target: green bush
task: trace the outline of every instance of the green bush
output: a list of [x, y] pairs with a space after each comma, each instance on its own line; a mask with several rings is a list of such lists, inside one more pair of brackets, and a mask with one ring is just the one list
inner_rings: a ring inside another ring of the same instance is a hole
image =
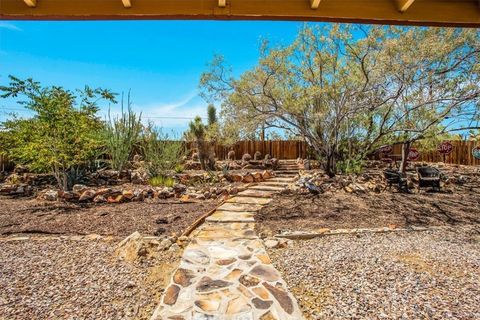
[[131, 107], [130, 94], [128, 94], [127, 101], [127, 111], [124, 113], [124, 101], [122, 96], [122, 103], [121, 101], [122, 111], [121, 116], [114, 117], [112, 118], [109, 110], [109, 117], [104, 130], [104, 137], [107, 154], [111, 157], [111, 167], [114, 169], [119, 171], [125, 168], [132, 154], [135, 145], [139, 140], [143, 127], [141, 123], [141, 114], [137, 116], [137, 114], [132, 111]]
[[184, 170], [184, 166], [181, 164], [177, 164], [174, 169], [175, 172], [178, 173], [182, 173]]
[[337, 162], [336, 167], [337, 165], [337, 169], [340, 173], [347, 174], [358, 174], [362, 172], [364, 163], [362, 160], [352, 159], [348, 159], [341, 161]]
[[184, 147], [181, 141], [171, 140], [168, 135], [162, 133], [161, 129], [155, 128], [151, 123], [145, 130], [142, 143], [142, 148], [147, 171], [148, 171], [151, 176], [165, 175], [169, 172], [173, 171], [180, 164], [185, 153]]
[[89, 169], [102, 152], [101, 148], [102, 142], [100, 136], [103, 125], [96, 115], [99, 109], [97, 103], [100, 99], [115, 102], [115, 95], [108, 90], [85, 88], [76, 95], [71, 91], [56, 86], [44, 87], [31, 79], [23, 80], [10, 76], [11, 81], [8, 86], [0, 86], [1, 98], [15, 98], [20, 97], [18, 103], [24, 106], [33, 112], [33, 117], [26, 119], [14, 117], [2, 123], [5, 129], [0, 141], [3, 152], [15, 163], [27, 166], [31, 171], [53, 173], [61, 189], [67, 190]]
[[162, 186], [167, 187], [173, 187], [175, 183], [175, 181], [172, 177], [164, 176], [155, 176], [149, 179], [149, 184], [154, 187]]

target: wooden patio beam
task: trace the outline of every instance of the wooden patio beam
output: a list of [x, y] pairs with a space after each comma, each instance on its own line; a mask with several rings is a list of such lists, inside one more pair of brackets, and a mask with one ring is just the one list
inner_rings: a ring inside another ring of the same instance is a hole
[[25, 4], [29, 7], [36, 7], [36, 2], [38, 1], [34, 0], [23, 0]]
[[[427, 0], [415, 1], [412, 7], [411, 0], [296, 0], [227, 0], [127, 0], [132, 6], [127, 10], [115, 0], [0, 0], [0, 19], [5, 20], [147, 20], [170, 20], [174, 19], [191, 20], [280, 20], [338, 22], [437, 26], [480, 27], [480, 11], [477, 0]], [[35, 9], [24, 4], [36, 4]], [[318, 5], [318, 10], [311, 10]], [[224, 3], [227, 8], [221, 7]], [[401, 1], [399, 7], [397, 1]]]
[[318, 9], [318, 8], [320, 4], [321, 0], [310, 0], [311, 9]]
[[414, 2], [416, 0], [397, 0], [397, 2], [398, 8], [400, 12], [406, 12], [409, 8]]

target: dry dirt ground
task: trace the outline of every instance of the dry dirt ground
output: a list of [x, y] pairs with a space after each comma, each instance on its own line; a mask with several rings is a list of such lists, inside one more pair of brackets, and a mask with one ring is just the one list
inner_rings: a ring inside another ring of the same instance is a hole
[[0, 237], [12, 234], [42, 234], [65, 235], [77, 235], [94, 234], [118, 236], [124, 237], [136, 231], [144, 235], [169, 235], [173, 233], [180, 234], [199, 217], [216, 206], [216, 202], [212, 200], [190, 203], [183, 203], [174, 199], [164, 200], [155, 199], [150, 201], [115, 204], [93, 205], [94, 204], [84, 205], [64, 203], [40, 202], [34, 199], [29, 200], [24, 198], [14, 199], [0, 196]]
[[342, 190], [335, 193], [327, 193], [312, 197], [308, 194], [286, 193], [276, 196], [269, 206], [258, 212], [255, 218], [257, 222], [257, 230], [273, 234], [280, 233], [284, 231], [313, 231], [323, 228], [337, 229], [342, 228], [356, 228], [385, 227], [393, 225], [397, 227], [454, 225], [471, 224], [480, 224], [480, 188], [459, 187], [454, 193], [441, 192], [437, 193], [422, 191], [415, 193], [409, 194], [386, 191], [379, 193], [370, 192], [361, 194], [349, 193]]
[[[216, 206], [216, 201], [204, 201], [197, 203], [179, 203], [175, 200], [102, 205], [80, 206], [76, 204], [40, 203], [35, 200], [2, 198], [0, 202], [0, 320], [26, 319], [150, 319], [171, 274], [177, 266], [181, 250], [160, 252], [159, 257], [128, 263], [117, 259], [114, 254], [117, 244], [133, 231], [138, 231], [143, 235], [182, 233], [196, 219]], [[14, 235], [33, 236], [36, 240], [6, 241]], [[103, 238], [86, 240], [75, 235], [98, 234]]]

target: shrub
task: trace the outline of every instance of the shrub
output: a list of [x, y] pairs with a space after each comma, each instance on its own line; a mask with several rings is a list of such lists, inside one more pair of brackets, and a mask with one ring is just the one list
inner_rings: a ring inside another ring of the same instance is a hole
[[86, 87], [82, 90], [78, 90], [79, 96], [68, 90], [57, 86], [44, 87], [31, 79], [23, 80], [10, 76], [10, 85], [0, 87], [1, 97], [8, 98], [23, 97], [18, 102], [34, 113], [33, 117], [26, 119], [12, 118], [3, 123], [5, 130], [1, 140], [2, 147], [9, 159], [16, 163], [27, 166], [31, 170], [37, 172], [49, 172], [53, 173], [60, 187], [65, 190], [72, 186], [101, 154], [101, 144], [100, 133], [103, 125], [96, 115], [98, 111], [97, 101], [104, 99], [115, 103], [114, 94], [107, 90]]
[[111, 168], [119, 171], [125, 168], [130, 158], [135, 145], [138, 141], [142, 132], [141, 115], [138, 115], [132, 111], [131, 107], [130, 94], [128, 94], [127, 101], [127, 110], [125, 113], [123, 95], [121, 104], [122, 110], [121, 115], [116, 117], [112, 118], [109, 109], [108, 117], [109, 117], [105, 127], [104, 136], [106, 150], [111, 158]]
[[160, 129], [155, 128], [151, 123], [145, 130], [142, 146], [146, 167], [147, 170], [151, 176], [166, 175], [169, 171], [173, 171], [179, 165], [180, 165], [185, 154], [184, 146], [181, 141], [171, 140], [167, 134], [163, 134]]
[[154, 187], [162, 186], [167, 187], [173, 187], [175, 183], [175, 181], [172, 177], [164, 176], [155, 176], [149, 179], [149, 184]]
[[352, 159], [348, 159], [341, 161], [337, 162], [336, 166], [338, 171], [344, 174], [358, 174], [362, 172], [364, 163], [362, 160]]
[[174, 169], [175, 172], [178, 173], [182, 173], [184, 170], [184, 166], [181, 164], [177, 164]]

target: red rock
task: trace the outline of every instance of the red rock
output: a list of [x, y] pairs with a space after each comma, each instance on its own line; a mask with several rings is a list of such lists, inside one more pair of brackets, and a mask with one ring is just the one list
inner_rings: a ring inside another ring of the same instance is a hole
[[98, 195], [94, 197], [93, 200], [94, 203], [103, 203], [107, 202], [107, 200], [104, 195]]
[[110, 203], [120, 203], [125, 200], [124, 199], [123, 195], [120, 195], [116, 196], [110, 196], [107, 198], [107, 202]]
[[91, 189], [87, 189], [89, 190], [85, 190], [81, 195], [79, 199], [79, 201], [87, 201], [93, 199], [95, 196], [95, 191]]
[[262, 176], [264, 180], [271, 178], [272, 176], [269, 171], [265, 170], [264, 172], [263, 170]]
[[132, 200], [134, 197], [135, 196], [133, 191], [131, 190], [123, 190], [122, 193], [123, 197], [128, 200]]
[[245, 183], [253, 183], [255, 179], [254, 178], [251, 174], [247, 173], [249, 174], [244, 175], [242, 179], [242, 182]]
[[263, 179], [263, 177], [261, 173], [260, 172], [256, 172], [252, 174], [255, 180], [255, 182], [261, 182]]
[[112, 192], [112, 189], [110, 188], [101, 188], [96, 191], [95, 196], [104, 195], [108, 194]]

